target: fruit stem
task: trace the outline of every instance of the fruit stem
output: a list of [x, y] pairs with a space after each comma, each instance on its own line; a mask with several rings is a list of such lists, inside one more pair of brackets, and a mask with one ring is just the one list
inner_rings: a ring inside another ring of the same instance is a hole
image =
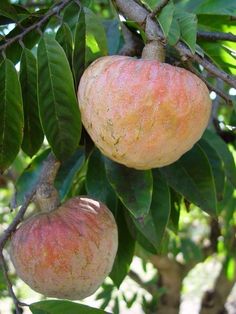
[[143, 59], [156, 60], [161, 62], [165, 62], [165, 50], [163, 46], [160, 42], [156, 41], [153, 40], [153, 41], [148, 42], [145, 46], [142, 52], [142, 57]]
[[156, 31], [156, 26], [154, 29], [153, 25], [156, 25], [156, 22], [149, 14], [146, 19], [145, 32], [147, 38], [147, 42], [142, 52], [142, 58], [144, 59], [157, 60], [161, 62], [165, 61], [165, 42], [164, 40], [160, 38], [160, 34]]
[[54, 210], [54, 209], [58, 207], [60, 203], [60, 200], [58, 192], [54, 186], [54, 181], [56, 177], [58, 170], [60, 166], [60, 162], [57, 160], [53, 154], [51, 154], [48, 160], [40, 179], [40, 183], [36, 191], [36, 193], [34, 199], [35, 203], [37, 204], [41, 211], [45, 212]]

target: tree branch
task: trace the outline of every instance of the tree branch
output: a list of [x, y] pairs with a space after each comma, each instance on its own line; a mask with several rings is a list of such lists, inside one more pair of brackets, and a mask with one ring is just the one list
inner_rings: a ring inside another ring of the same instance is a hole
[[197, 38], [200, 39], [205, 39], [209, 41], [215, 41], [222, 40], [236, 42], [236, 35], [232, 34], [232, 33], [214, 32], [198, 31], [197, 34]]
[[23, 306], [28, 306], [28, 305], [19, 301], [14, 292], [12, 286], [8, 273], [7, 265], [4, 258], [2, 251], [0, 251], [0, 263], [2, 267], [2, 270], [4, 278], [6, 282], [8, 288], [9, 294], [13, 300], [15, 306], [16, 312], [16, 314], [20, 314], [22, 313], [21, 308]]
[[204, 296], [202, 300], [202, 303], [201, 307], [200, 314], [219, 314], [224, 313], [224, 307], [228, 297], [235, 283], [236, 277], [235, 275], [234, 280], [230, 281], [227, 279], [224, 271], [224, 267], [222, 267], [222, 268], [219, 275], [216, 280], [214, 288], [211, 290], [206, 291]]
[[66, 6], [72, 1], [70, 0], [63, 0], [58, 4], [54, 5], [43, 17], [42, 19], [41, 19], [36, 23], [23, 30], [22, 32], [14, 37], [10, 38], [6, 40], [5, 44], [0, 45], [0, 51], [3, 51], [8, 47], [15, 42], [20, 41], [24, 38], [27, 34], [36, 29], [40, 29], [40, 27], [48, 21], [52, 16], [57, 14]]
[[225, 100], [226, 104], [230, 106], [231, 108], [233, 105], [233, 104], [232, 100], [229, 95], [225, 94], [223, 91], [209, 83], [203, 75], [195, 69], [191, 62], [188, 61], [187, 64], [187, 68], [193, 73], [201, 79], [207, 86], [210, 91], [213, 91], [224, 100]]
[[[203, 58], [196, 53], [193, 55], [189, 48], [185, 44], [178, 42], [175, 46], [176, 50], [180, 53], [181, 56], [187, 59], [191, 59], [197, 62], [203, 66], [208, 72], [221, 79], [236, 89], [236, 79], [232, 76], [219, 69], [212, 63], [205, 58]], [[115, 0], [117, 6], [121, 13], [126, 17], [136, 22], [145, 30], [145, 24], [147, 17], [150, 13], [148, 10], [138, 4], [133, 0]], [[154, 20], [150, 21], [149, 28], [152, 32], [154, 38], [156, 35], [157, 40], [162, 39], [164, 42], [165, 40], [164, 36], [160, 28]]]

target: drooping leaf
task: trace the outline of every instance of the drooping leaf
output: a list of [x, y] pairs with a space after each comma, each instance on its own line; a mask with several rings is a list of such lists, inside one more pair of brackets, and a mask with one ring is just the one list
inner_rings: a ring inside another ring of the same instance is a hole
[[168, 36], [167, 40], [168, 38], [168, 43], [171, 45], [175, 45], [178, 41], [179, 40], [181, 35], [180, 32], [180, 26], [176, 17], [174, 16], [172, 20], [172, 21], [169, 32]]
[[67, 24], [71, 30], [73, 35], [74, 35], [77, 23], [78, 23], [80, 13], [81, 9], [81, 5], [77, 2], [74, 1], [67, 5], [64, 11], [63, 18], [63, 22]]
[[72, 54], [73, 44], [72, 35], [71, 31], [69, 27], [66, 23], [63, 23], [59, 28], [56, 34], [56, 36], [55, 38], [62, 47], [64, 50], [70, 65], [72, 65]]
[[100, 17], [93, 13], [90, 9], [86, 8], [84, 8], [85, 17], [86, 29], [86, 57], [85, 64], [86, 62], [86, 67], [93, 61], [99, 57], [107, 55], [108, 53], [107, 43], [105, 30]]
[[103, 156], [101, 154], [98, 149], [95, 149], [89, 158], [86, 179], [86, 187], [88, 195], [105, 203], [110, 210], [115, 214], [117, 206], [117, 199], [116, 195], [111, 186], [107, 178], [106, 173]]
[[73, 79], [67, 58], [63, 49], [54, 38], [46, 36], [40, 40], [38, 48], [38, 70], [39, 106], [40, 116], [44, 132], [53, 151], [57, 158], [62, 161], [72, 156], [78, 146], [80, 138], [81, 128], [80, 114], [75, 93]]
[[72, 156], [72, 157], [67, 160], [60, 167], [57, 174], [55, 181], [55, 186], [57, 189], [60, 195], [60, 199], [63, 200], [67, 195], [70, 189], [73, 184], [74, 179], [76, 175], [81, 169], [84, 164], [85, 158], [85, 156], [84, 149], [81, 147], [76, 150], [76, 151]]
[[33, 314], [66, 314], [64, 313], [73, 314], [80, 314], [78, 313], [85, 314], [107, 314], [109, 313], [102, 310], [90, 307], [86, 305], [68, 301], [64, 300], [45, 300], [47, 301], [42, 301], [34, 303], [30, 305], [30, 309]]
[[170, 189], [171, 206], [170, 221], [169, 225], [174, 232], [177, 233], [179, 228], [179, 222], [181, 206], [181, 199], [182, 197], [172, 189]]
[[25, 169], [18, 179], [16, 183], [16, 206], [20, 206], [24, 202], [25, 196], [33, 190], [37, 182], [38, 182], [43, 165], [43, 162], [51, 151], [48, 149], [43, 152], [34, 158], [27, 168]]
[[165, 36], [166, 37], [168, 36], [172, 22], [175, 9], [175, 7], [173, 1], [170, 1], [162, 10], [158, 16], [157, 18], [160, 25], [162, 29], [163, 33]]
[[136, 219], [132, 218], [136, 227], [157, 251], [160, 249], [165, 230], [168, 223], [171, 209], [170, 196], [170, 192], [165, 180], [157, 169], [153, 169], [152, 173], [153, 175], [153, 192], [151, 205], [149, 213], [142, 219]]
[[224, 191], [225, 181], [225, 175], [223, 162], [215, 149], [211, 146], [203, 139], [202, 138], [199, 142], [200, 147], [202, 148], [206, 155], [208, 159], [211, 166], [214, 179], [216, 187], [217, 194], [217, 198], [218, 200], [222, 200]]
[[79, 14], [79, 18], [75, 28], [74, 39], [74, 45], [72, 61], [73, 67], [73, 72], [75, 80], [77, 86], [85, 68], [86, 54], [86, 34], [85, 17], [84, 8], [83, 10], [82, 6]]
[[195, 14], [188, 13], [183, 11], [178, 11], [174, 13], [177, 19], [180, 29], [181, 38], [186, 44], [189, 47], [193, 54], [195, 53], [196, 45], [197, 25], [197, 19]]
[[108, 51], [109, 55], [114, 55], [118, 54], [119, 49], [120, 49], [123, 42], [121, 32], [119, 28], [120, 23], [119, 22], [117, 19], [112, 19], [114, 20], [105, 20], [103, 23], [105, 30], [107, 39]]
[[110, 276], [117, 288], [119, 288], [119, 287], [128, 273], [129, 271], [130, 264], [131, 264], [134, 253], [135, 244], [135, 240], [133, 239], [127, 226], [123, 210], [123, 205], [120, 203], [117, 210], [116, 219], [117, 224], [118, 228], [118, 240], [119, 245], [118, 246], [118, 250], [113, 266], [112, 271], [109, 276]]
[[22, 147], [23, 151], [31, 157], [38, 151], [43, 141], [44, 136], [43, 133], [39, 117], [38, 101], [37, 78], [37, 68], [36, 59], [29, 49], [24, 48], [21, 58], [20, 75], [20, 80], [22, 92], [24, 113], [24, 134], [23, 138]]
[[169, 166], [164, 167], [160, 169], [161, 172], [166, 179], [169, 185], [175, 190], [179, 193], [183, 195], [188, 201], [192, 202], [198, 206], [211, 215], [215, 216], [217, 214], [216, 189], [213, 174], [208, 160], [205, 154], [201, 148], [197, 143], [190, 151], [185, 154], [176, 162]]
[[143, 217], [148, 214], [150, 208], [152, 196], [152, 184], [153, 186], [152, 178], [152, 174], [150, 170], [143, 171], [132, 169], [116, 163], [112, 161], [105, 157], [105, 164], [107, 176], [110, 183], [121, 201], [134, 217], [138, 218]]
[[15, 68], [13, 64], [10, 60], [6, 59], [0, 64], [0, 172], [4, 171], [5, 169], [9, 167], [14, 160], [17, 155], [21, 145], [23, 133], [23, 125], [24, 121], [21, 89], [17, 73]]
[[227, 145], [219, 136], [212, 132], [208, 130], [204, 133], [203, 137], [207, 142], [207, 143], [215, 149], [223, 161], [226, 175], [231, 183], [232, 183], [235, 188], [236, 186], [236, 168], [235, 164], [234, 159]]

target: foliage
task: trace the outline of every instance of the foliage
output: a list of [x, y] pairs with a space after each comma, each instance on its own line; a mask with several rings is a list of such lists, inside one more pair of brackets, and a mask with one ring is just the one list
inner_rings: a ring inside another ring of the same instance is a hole
[[[11, 1], [3, 0], [0, 4], [0, 110], [0, 201], [4, 205], [0, 212], [0, 221], [4, 226], [11, 222], [13, 215], [5, 209], [12, 195], [10, 183], [12, 180], [17, 189], [15, 205], [19, 206], [24, 202], [24, 198], [35, 185], [40, 173], [43, 162], [51, 149], [61, 163], [55, 184], [63, 200], [79, 194], [85, 193], [104, 202], [114, 214], [119, 228], [119, 248], [113, 269], [110, 276], [115, 286], [119, 287], [128, 273], [133, 254], [145, 255], [144, 259], [152, 255], [171, 253], [175, 259], [181, 252], [185, 264], [193, 261], [197, 262], [205, 259], [204, 240], [210, 237], [209, 231], [199, 236], [198, 241], [194, 239], [191, 223], [196, 220], [207, 226], [214, 220], [218, 220], [221, 238], [215, 238], [216, 245], [211, 254], [220, 253], [227, 257], [226, 272], [232, 278], [232, 264], [235, 259], [235, 243], [231, 244], [236, 225], [234, 210], [236, 206], [235, 188], [236, 184], [235, 152], [236, 144], [235, 124], [236, 120], [236, 97], [231, 95], [231, 101], [227, 104], [224, 99], [217, 96], [214, 100], [213, 118], [201, 140], [188, 152], [173, 164], [162, 168], [142, 171], [127, 168], [107, 159], [94, 146], [81, 124], [79, 108], [77, 102], [76, 91], [81, 75], [88, 65], [99, 57], [118, 53], [124, 42], [121, 26], [123, 22], [138, 39], [146, 40], [144, 32], [140, 31], [140, 26], [134, 22], [120, 20], [111, 0], [69, 1], [61, 9], [50, 15], [54, 6], [67, 2], [41, 1]], [[214, 41], [198, 36], [198, 31], [236, 33], [236, 2], [219, 0], [183, 1], [171, 0], [157, 16], [156, 20], [167, 40], [167, 61], [187, 66], [176, 53], [174, 46], [178, 41], [183, 41], [192, 53], [196, 52], [210, 60], [220, 69], [229, 74], [236, 74], [236, 62], [235, 58], [236, 42], [226, 40]], [[54, 300], [35, 303], [30, 306], [32, 313], [106, 313], [71, 302]], [[209, 74], [204, 68], [195, 62], [194, 69], [212, 85], [216, 91], [220, 88], [229, 98], [230, 86]], [[105, 284], [102, 295], [97, 297], [104, 300], [103, 309], [109, 302], [114, 286]], [[142, 5], [153, 10], [161, 1], [154, 0], [144, 0]], [[0, 273], [0, 292], [2, 297], [6, 296], [6, 286], [2, 284], [2, 273]], [[151, 307], [160, 296], [154, 295], [152, 305], [143, 300], [143, 306]], [[128, 308], [136, 301], [136, 295], [129, 301], [124, 294]], [[115, 298], [114, 313], [119, 311], [119, 300]], [[183, 225], [183, 219], [189, 215], [189, 224]], [[32, 26], [32, 31], [20, 36]]]

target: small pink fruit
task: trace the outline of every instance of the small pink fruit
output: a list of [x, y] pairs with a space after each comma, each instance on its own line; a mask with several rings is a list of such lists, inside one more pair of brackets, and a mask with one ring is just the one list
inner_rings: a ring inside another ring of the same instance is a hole
[[38, 214], [30, 218], [23, 223], [14, 234], [12, 238], [10, 251], [11, 259], [20, 278], [26, 282], [32, 289], [45, 295], [51, 297], [72, 299], [81, 299], [93, 294], [102, 283], [104, 279], [111, 271], [117, 250], [118, 242], [117, 227], [112, 214], [105, 205], [95, 200], [85, 197], [75, 197], [51, 212]]

